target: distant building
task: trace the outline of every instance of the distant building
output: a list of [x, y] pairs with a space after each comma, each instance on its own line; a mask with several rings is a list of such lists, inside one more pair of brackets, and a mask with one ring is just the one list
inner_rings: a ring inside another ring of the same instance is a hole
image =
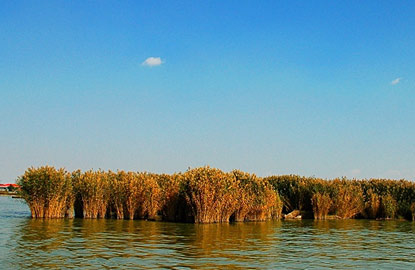
[[0, 191], [3, 191], [8, 192], [19, 188], [20, 186], [16, 184], [0, 184]]

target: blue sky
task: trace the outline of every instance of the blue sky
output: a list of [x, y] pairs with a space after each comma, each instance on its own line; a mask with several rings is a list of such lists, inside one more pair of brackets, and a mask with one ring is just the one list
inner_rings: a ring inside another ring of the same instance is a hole
[[411, 1], [181, 1], [28, 1], [7, 1], [0, 4], [0, 182], [12, 182], [28, 167], [48, 164], [69, 169], [117, 169], [162, 172], [184, 171], [189, 167], [209, 165], [225, 170], [240, 169], [263, 176], [273, 174], [296, 174], [328, 178], [344, 176], [362, 178], [378, 177], [415, 179], [415, 3]]

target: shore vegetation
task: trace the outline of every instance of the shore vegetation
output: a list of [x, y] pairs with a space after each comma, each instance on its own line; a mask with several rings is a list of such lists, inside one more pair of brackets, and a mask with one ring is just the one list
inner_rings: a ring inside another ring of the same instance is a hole
[[295, 217], [322, 219], [347, 219], [354, 218], [377, 219], [389, 219], [404, 218], [410, 220], [415, 220], [415, 182], [403, 180], [373, 179], [362, 180], [339, 178], [330, 180], [292, 175], [261, 177], [237, 170], [226, 172], [208, 166], [191, 169], [183, 173], [167, 174], [158, 174], [146, 172], [105, 171], [97, 170], [67, 172], [66, 169], [44, 166], [37, 168], [30, 168], [16, 181], [20, 188], [18, 192], [27, 203], [33, 218], [53, 218], [76, 217], [92, 219], [103, 218], [160, 220], [180, 222], [213, 223], [255, 221]]

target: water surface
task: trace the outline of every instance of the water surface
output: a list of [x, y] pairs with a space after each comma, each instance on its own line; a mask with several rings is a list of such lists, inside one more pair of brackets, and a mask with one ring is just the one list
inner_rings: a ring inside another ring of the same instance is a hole
[[66, 269], [84, 267], [84, 269], [152, 269], [156, 268], [175, 269], [318, 269], [326, 268], [337, 269], [415, 269], [415, 223], [407, 221], [337, 220], [323, 221], [304, 220], [259, 222], [224, 224], [206, 224], [202, 225], [144, 221], [64, 219], [52, 220], [31, 219], [27, 206], [20, 200], [9, 197], [0, 197], [0, 243], [1, 269], [43, 268]]

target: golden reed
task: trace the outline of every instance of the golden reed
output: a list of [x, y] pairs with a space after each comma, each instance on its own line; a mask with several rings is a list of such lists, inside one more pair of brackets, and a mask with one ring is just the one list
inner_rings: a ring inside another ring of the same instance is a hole
[[75, 171], [71, 173], [61, 169], [45, 166], [37, 168], [29, 168], [17, 181], [20, 186], [20, 193], [27, 203], [34, 218], [55, 218], [72, 217], [93, 218], [141, 219], [204, 223], [213, 223], [239, 221], [259, 221], [282, 218], [283, 214], [296, 210], [305, 218], [309, 217], [316, 219], [338, 218], [342, 219], [355, 218], [385, 219], [402, 218], [413, 220], [415, 216], [415, 184], [409, 181], [383, 180], [379, 179], [361, 180], [334, 179], [330, 180], [302, 177], [294, 175], [273, 176], [264, 178], [236, 170], [227, 173], [211, 167], [202, 167], [171, 175], [142, 172], [108, 171]]

